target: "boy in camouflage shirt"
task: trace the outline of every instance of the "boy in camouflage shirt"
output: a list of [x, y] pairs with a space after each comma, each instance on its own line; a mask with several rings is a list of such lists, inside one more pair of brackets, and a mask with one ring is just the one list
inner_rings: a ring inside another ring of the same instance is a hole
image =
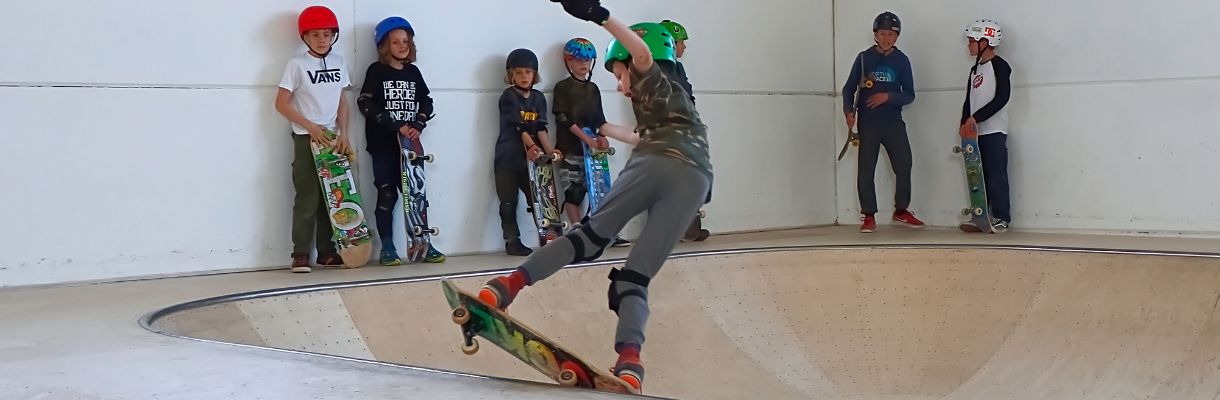
[[609, 47], [606, 66], [618, 79], [618, 90], [631, 99], [637, 122], [636, 130], [608, 123], [599, 129], [605, 135], [635, 146], [633, 154], [601, 208], [588, 217], [580, 228], [542, 247], [511, 274], [490, 279], [479, 293], [481, 300], [502, 309], [507, 308], [522, 288], [546, 279], [567, 264], [594, 260], [600, 256], [612, 237], [634, 216], [647, 211], [648, 220], [623, 269], [610, 269], [609, 307], [619, 316], [614, 347], [619, 356], [612, 371], [637, 389], [642, 386], [644, 370], [640, 357], [649, 310], [647, 299], [650, 280], [656, 275], [695, 213], [704, 202], [713, 177], [708, 148], [706, 128], [684, 88], [662, 70], [674, 68], [674, 40], [668, 29], [657, 23], [642, 23], [628, 27], [613, 17], [595, 0], [551, 0], [562, 3], [568, 14], [604, 26], [616, 39]]

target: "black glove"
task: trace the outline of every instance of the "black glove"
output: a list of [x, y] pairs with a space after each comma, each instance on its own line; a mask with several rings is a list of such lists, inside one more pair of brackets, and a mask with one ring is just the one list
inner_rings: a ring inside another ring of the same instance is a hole
[[602, 25], [609, 19], [609, 11], [600, 5], [600, 0], [550, 0], [553, 2], [557, 2], [562, 4], [565, 11], [574, 17], [601, 25]]

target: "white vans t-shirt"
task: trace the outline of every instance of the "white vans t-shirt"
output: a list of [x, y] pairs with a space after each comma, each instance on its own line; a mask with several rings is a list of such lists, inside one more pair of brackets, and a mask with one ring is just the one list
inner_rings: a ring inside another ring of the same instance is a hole
[[[342, 90], [351, 86], [345, 61], [341, 56], [333, 52], [323, 60], [305, 52], [289, 60], [279, 86], [294, 93], [291, 103], [294, 108], [310, 121], [330, 129], [336, 129], [336, 122], [338, 115], [338, 107]], [[307, 136], [308, 130], [293, 122], [292, 127], [295, 134]]]

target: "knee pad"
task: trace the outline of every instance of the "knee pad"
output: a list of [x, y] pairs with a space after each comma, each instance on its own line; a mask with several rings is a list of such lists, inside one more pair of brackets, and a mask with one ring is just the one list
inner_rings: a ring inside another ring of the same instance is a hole
[[[617, 314], [622, 301], [625, 297], [638, 297], [647, 303], [647, 288], [650, 282], [650, 278], [634, 271], [628, 270], [622, 270], [611, 268], [608, 278], [611, 280], [608, 291], [609, 308]], [[643, 289], [632, 288], [627, 290], [620, 294], [616, 289], [616, 285], [618, 281], [628, 282], [643, 287]]]
[[[573, 244], [575, 256], [572, 263], [592, 261], [600, 258], [606, 248], [610, 243], [609, 239], [600, 236], [590, 227], [588, 216], [582, 219], [580, 229], [571, 231], [564, 236]], [[586, 238], [597, 250], [592, 254], [588, 254], [585, 242]]]
[[572, 204], [578, 206], [580, 206], [584, 199], [587, 194], [587, 190], [583, 186], [579, 185], [573, 185], [565, 191], [565, 203]]
[[398, 199], [399, 192], [391, 185], [385, 185], [387, 186], [378, 187], [377, 190], [378, 195], [377, 202], [377, 209], [387, 211], [393, 209], [395, 201]]

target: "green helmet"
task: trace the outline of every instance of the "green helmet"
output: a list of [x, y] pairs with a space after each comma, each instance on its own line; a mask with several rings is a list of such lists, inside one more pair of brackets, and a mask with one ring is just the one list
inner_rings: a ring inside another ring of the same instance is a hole
[[[676, 62], [675, 47], [675, 40], [669, 29], [659, 23], [646, 22], [633, 25], [629, 28], [639, 35], [648, 46], [654, 60]], [[611, 40], [607, 52], [605, 68], [613, 73], [613, 63], [630, 60], [631, 56], [628, 50], [617, 40]]]
[[674, 21], [670, 20], [665, 20], [660, 23], [663, 25], [671, 32], [676, 42], [677, 41], [684, 41], [689, 39], [688, 34], [684, 26]]

